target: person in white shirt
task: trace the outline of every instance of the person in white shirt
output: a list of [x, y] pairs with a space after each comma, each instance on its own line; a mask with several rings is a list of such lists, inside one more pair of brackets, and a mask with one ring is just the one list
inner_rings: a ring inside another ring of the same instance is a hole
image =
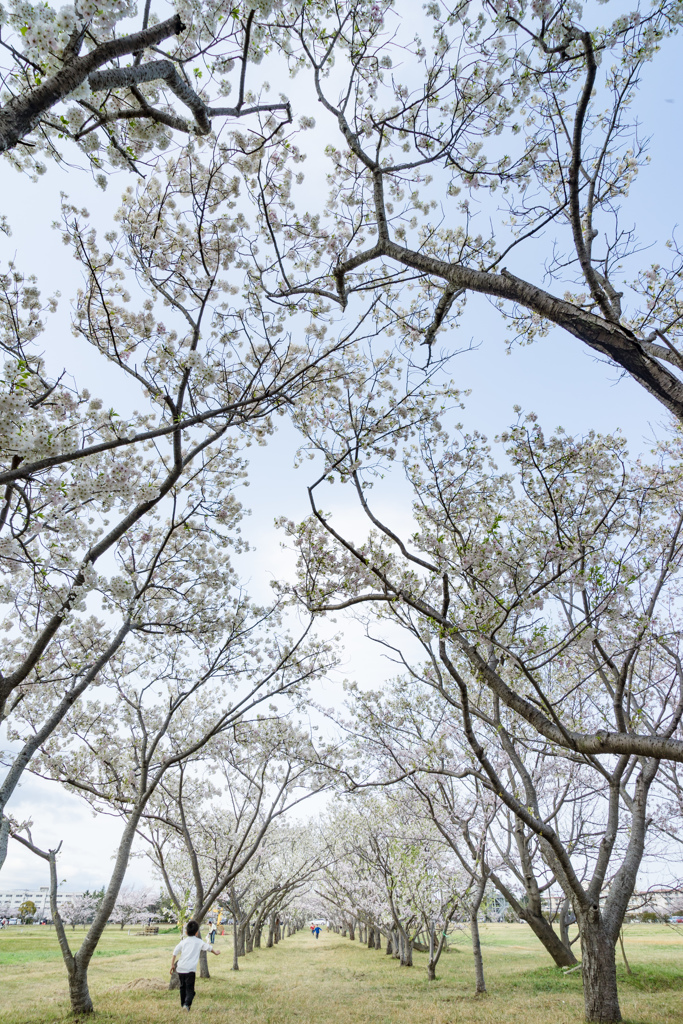
[[177, 969], [180, 985], [180, 995], [181, 1007], [189, 1013], [195, 994], [195, 984], [196, 970], [200, 953], [204, 951], [220, 955], [220, 951], [212, 948], [210, 944], [205, 942], [198, 936], [199, 924], [192, 920], [187, 923], [186, 930], [186, 937], [180, 941], [174, 950], [170, 972], [172, 975]]

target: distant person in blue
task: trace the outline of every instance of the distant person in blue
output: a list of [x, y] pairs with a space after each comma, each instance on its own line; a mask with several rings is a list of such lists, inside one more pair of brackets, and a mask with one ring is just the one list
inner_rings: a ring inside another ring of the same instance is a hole
[[186, 930], [186, 936], [174, 949], [170, 973], [172, 974], [177, 970], [180, 986], [180, 994], [181, 1008], [189, 1012], [195, 995], [195, 984], [196, 970], [200, 954], [203, 951], [220, 955], [220, 951], [213, 949], [210, 944], [198, 937], [199, 924], [192, 920], [187, 923]]
[[316, 940], [319, 938], [319, 933], [320, 935], [321, 929], [319, 925], [314, 928], [314, 932]]

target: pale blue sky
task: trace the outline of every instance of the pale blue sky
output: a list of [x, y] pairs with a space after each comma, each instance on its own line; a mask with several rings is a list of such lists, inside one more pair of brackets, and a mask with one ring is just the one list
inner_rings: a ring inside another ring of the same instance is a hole
[[[464, 323], [453, 340], [442, 335], [440, 345], [462, 347], [471, 341], [480, 347], [453, 360], [450, 371], [459, 388], [473, 390], [460, 417], [468, 429], [480, 429], [491, 437], [512, 422], [514, 403], [536, 413], [547, 430], [562, 425], [571, 432], [623, 430], [633, 452], [647, 449], [652, 438], [666, 430], [667, 414], [658, 403], [628, 379], [619, 380], [616, 371], [598, 362], [581, 343], [557, 330], [534, 345], [505, 354], [505, 330], [498, 315], [482, 297], [472, 297]], [[1, 263], [15, 256], [19, 268], [36, 274], [44, 294], [62, 291], [62, 312], [42, 342], [54, 371], [66, 367], [109, 405], [126, 399], [100, 360], [81, 342], [72, 337], [68, 328], [68, 299], [78, 285], [79, 273], [50, 223], [59, 217], [59, 192], [91, 210], [93, 224], [106, 231], [122, 188], [130, 182], [125, 173], [112, 177], [107, 194], [95, 189], [85, 172], [50, 167], [46, 176], [35, 185], [0, 162], [0, 186], [14, 237], [0, 240]], [[642, 241], [664, 242], [679, 217], [683, 94], [680, 39], [670, 41], [648, 74], [635, 108], [651, 137], [651, 165], [637, 180], [629, 207]], [[295, 473], [291, 467], [298, 439], [292, 430], [284, 427], [266, 449], [252, 450], [250, 486], [243, 496], [252, 513], [245, 532], [258, 546], [243, 564], [254, 597], [267, 597], [269, 580], [291, 571], [291, 557], [280, 549], [281, 538], [272, 525], [277, 514], [300, 520], [308, 511], [305, 487], [312, 477], [310, 462]], [[27, 777], [10, 806], [19, 818], [34, 816], [37, 841], [43, 845], [65, 839], [59, 877], [68, 879], [67, 889], [101, 884], [108, 877], [109, 857], [120, 829], [113, 819], [94, 819], [87, 805], [53, 785]], [[373, 685], [391, 670], [355, 624], [348, 623], [344, 674]], [[2, 878], [3, 887], [46, 884], [43, 865], [12, 844]], [[289, 89], [301, 105], [297, 112], [321, 116], [316, 104], [305, 110], [310, 92], [298, 81]], [[390, 484], [377, 494], [378, 509], [393, 508], [401, 486]], [[140, 860], [132, 862], [128, 880], [149, 878]], [[315, 178], [315, 160], [310, 161], [305, 170]]]

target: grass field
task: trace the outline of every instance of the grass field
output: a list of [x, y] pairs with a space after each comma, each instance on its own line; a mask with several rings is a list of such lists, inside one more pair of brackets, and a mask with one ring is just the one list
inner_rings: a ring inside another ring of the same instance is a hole
[[[223, 957], [210, 957], [211, 980], [199, 980], [191, 1018], [207, 1024], [550, 1024], [578, 1024], [583, 1020], [580, 971], [566, 977], [555, 968], [525, 925], [482, 925], [482, 941], [488, 994], [475, 999], [472, 960], [465, 935], [440, 961], [437, 982], [426, 982], [425, 955], [415, 954], [415, 967], [406, 970], [384, 954], [324, 931], [317, 943], [307, 930], [287, 939], [273, 949], [261, 949], [240, 960], [240, 973], [231, 972], [232, 950], [226, 939], [216, 940]], [[106, 930], [90, 970], [90, 986], [98, 1020], [118, 1024], [157, 1024], [182, 1020], [177, 993], [167, 991], [168, 969], [177, 934], [142, 937], [114, 928]], [[56, 1024], [69, 1016], [65, 972], [53, 930], [34, 927], [0, 931], [0, 1021], [4, 1024]], [[683, 937], [663, 926], [631, 925], [625, 931], [626, 952], [634, 974], [628, 976], [620, 962], [619, 973], [622, 1014], [632, 1024], [683, 1024]], [[78, 941], [81, 929], [69, 935]]]

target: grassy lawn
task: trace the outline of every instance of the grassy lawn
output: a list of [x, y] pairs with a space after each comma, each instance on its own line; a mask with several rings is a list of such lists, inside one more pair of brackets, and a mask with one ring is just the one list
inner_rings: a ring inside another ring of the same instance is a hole
[[[473, 966], [465, 935], [442, 957], [436, 982], [426, 982], [425, 955], [415, 954], [414, 969], [402, 969], [392, 959], [323, 930], [317, 943], [306, 930], [283, 941], [277, 948], [259, 950], [240, 960], [240, 973], [231, 972], [232, 952], [227, 939], [216, 939], [222, 958], [210, 957], [211, 979], [197, 982], [197, 996], [192, 1013], [195, 1020], [209, 1024], [578, 1024], [583, 1020], [580, 971], [566, 977], [553, 967], [526, 925], [482, 925], [482, 939], [488, 994], [474, 999]], [[90, 986], [98, 1020], [120, 1024], [157, 1024], [182, 1020], [177, 993], [167, 992], [168, 966], [177, 934], [142, 937], [114, 927], [106, 931], [90, 970]], [[56, 1024], [69, 1016], [65, 973], [53, 929], [33, 927], [0, 932], [0, 1023], [5, 1024]], [[619, 962], [620, 1003], [625, 1020], [634, 1024], [683, 1024], [683, 937], [662, 926], [632, 925], [626, 928], [625, 943], [633, 974], [629, 977]], [[83, 931], [69, 932], [74, 945]]]

